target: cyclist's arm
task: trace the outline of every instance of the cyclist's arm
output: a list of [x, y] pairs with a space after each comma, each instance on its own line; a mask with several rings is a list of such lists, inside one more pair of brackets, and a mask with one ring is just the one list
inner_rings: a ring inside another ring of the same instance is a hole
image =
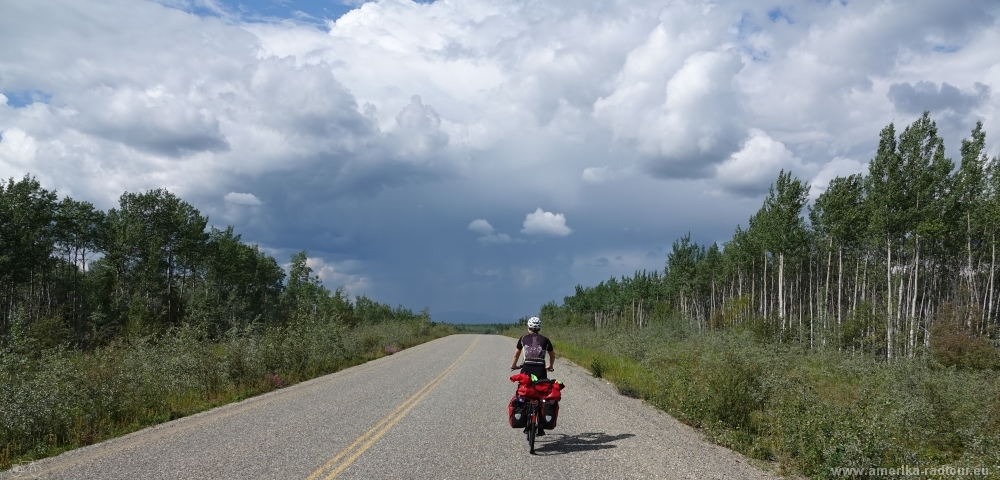
[[518, 368], [518, 361], [521, 355], [522, 351], [519, 347], [518, 349], [515, 350], [514, 356], [512, 362], [511, 369], [515, 369]]
[[555, 356], [554, 349], [548, 351], [549, 357], [550, 360], [548, 369], [553, 369], [554, 367]]

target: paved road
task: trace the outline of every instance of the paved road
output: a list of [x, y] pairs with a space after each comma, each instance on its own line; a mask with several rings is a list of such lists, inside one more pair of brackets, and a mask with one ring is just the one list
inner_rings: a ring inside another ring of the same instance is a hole
[[569, 362], [557, 360], [555, 376], [565, 382], [558, 427], [537, 440], [535, 456], [529, 456], [523, 434], [507, 425], [506, 405], [514, 390], [507, 368], [515, 341], [507, 337], [479, 335], [452, 335], [366, 364], [233, 404], [40, 461], [31, 470], [37, 477], [57, 479], [134, 478], [152, 479], [203, 478], [222, 479], [271, 478], [316, 479], [341, 478], [518, 479], [539, 475], [551, 478], [773, 478], [751, 466], [742, 456], [704, 441], [697, 432], [635, 399], [620, 396], [609, 385]]

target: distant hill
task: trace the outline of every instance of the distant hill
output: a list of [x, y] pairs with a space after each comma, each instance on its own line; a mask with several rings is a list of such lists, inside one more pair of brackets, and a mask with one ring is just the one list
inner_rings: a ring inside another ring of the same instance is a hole
[[506, 324], [510, 324], [517, 323], [518, 318], [493, 315], [484, 313], [480, 313], [457, 311], [446, 311], [444, 312], [431, 312], [431, 317], [432, 321], [454, 324], [495, 324], [499, 323]]

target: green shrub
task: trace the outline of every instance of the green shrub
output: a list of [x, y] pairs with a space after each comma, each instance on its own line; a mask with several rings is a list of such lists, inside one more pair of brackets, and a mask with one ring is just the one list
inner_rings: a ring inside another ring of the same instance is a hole
[[933, 324], [931, 328], [931, 351], [935, 359], [945, 366], [953, 366], [959, 368], [984, 370], [985, 369], [994, 369], [1000, 366], [1000, 356], [997, 349], [989, 339], [973, 333], [959, 322], [951, 319], [944, 319]]
[[750, 321], [745, 328], [699, 334], [664, 321], [639, 331], [560, 326], [547, 327], [546, 334], [555, 342], [557, 354], [597, 371], [623, 393], [642, 398], [689, 424], [701, 428], [710, 439], [754, 458], [779, 464], [782, 473], [820, 478], [831, 477], [833, 468], [903, 465], [917, 467], [1000, 465], [1000, 381], [991, 370], [978, 370], [966, 364], [943, 364], [929, 357], [905, 358], [889, 363], [864, 355], [851, 356], [850, 350], [813, 353], [771, 341]]
[[158, 337], [132, 337], [89, 352], [70, 350], [63, 346], [33, 351], [30, 355], [11, 346], [0, 350], [0, 446], [0, 469], [9, 468], [13, 461], [32, 460], [190, 414], [354, 365], [384, 355], [386, 344], [404, 348], [453, 333], [446, 325], [433, 325], [421, 317], [410, 320], [389, 321], [348, 329], [333, 321], [314, 320], [256, 331], [253, 327], [230, 331], [222, 340], [212, 341], [204, 329], [186, 325], [175, 328]]
[[604, 367], [599, 359], [594, 359], [591, 363], [590, 369], [594, 377], [601, 378], [604, 372]]

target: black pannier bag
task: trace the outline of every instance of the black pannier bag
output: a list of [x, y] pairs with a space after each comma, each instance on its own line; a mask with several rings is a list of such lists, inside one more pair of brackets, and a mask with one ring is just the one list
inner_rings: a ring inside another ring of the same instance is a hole
[[527, 424], [527, 417], [526, 406], [523, 399], [515, 395], [511, 400], [508, 409], [510, 426], [513, 428], [524, 428]]
[[555, 429], [558, 415], [559, 407], [558, 401], [546, 401], [543, 403], [541, 423], [543, 429]]

